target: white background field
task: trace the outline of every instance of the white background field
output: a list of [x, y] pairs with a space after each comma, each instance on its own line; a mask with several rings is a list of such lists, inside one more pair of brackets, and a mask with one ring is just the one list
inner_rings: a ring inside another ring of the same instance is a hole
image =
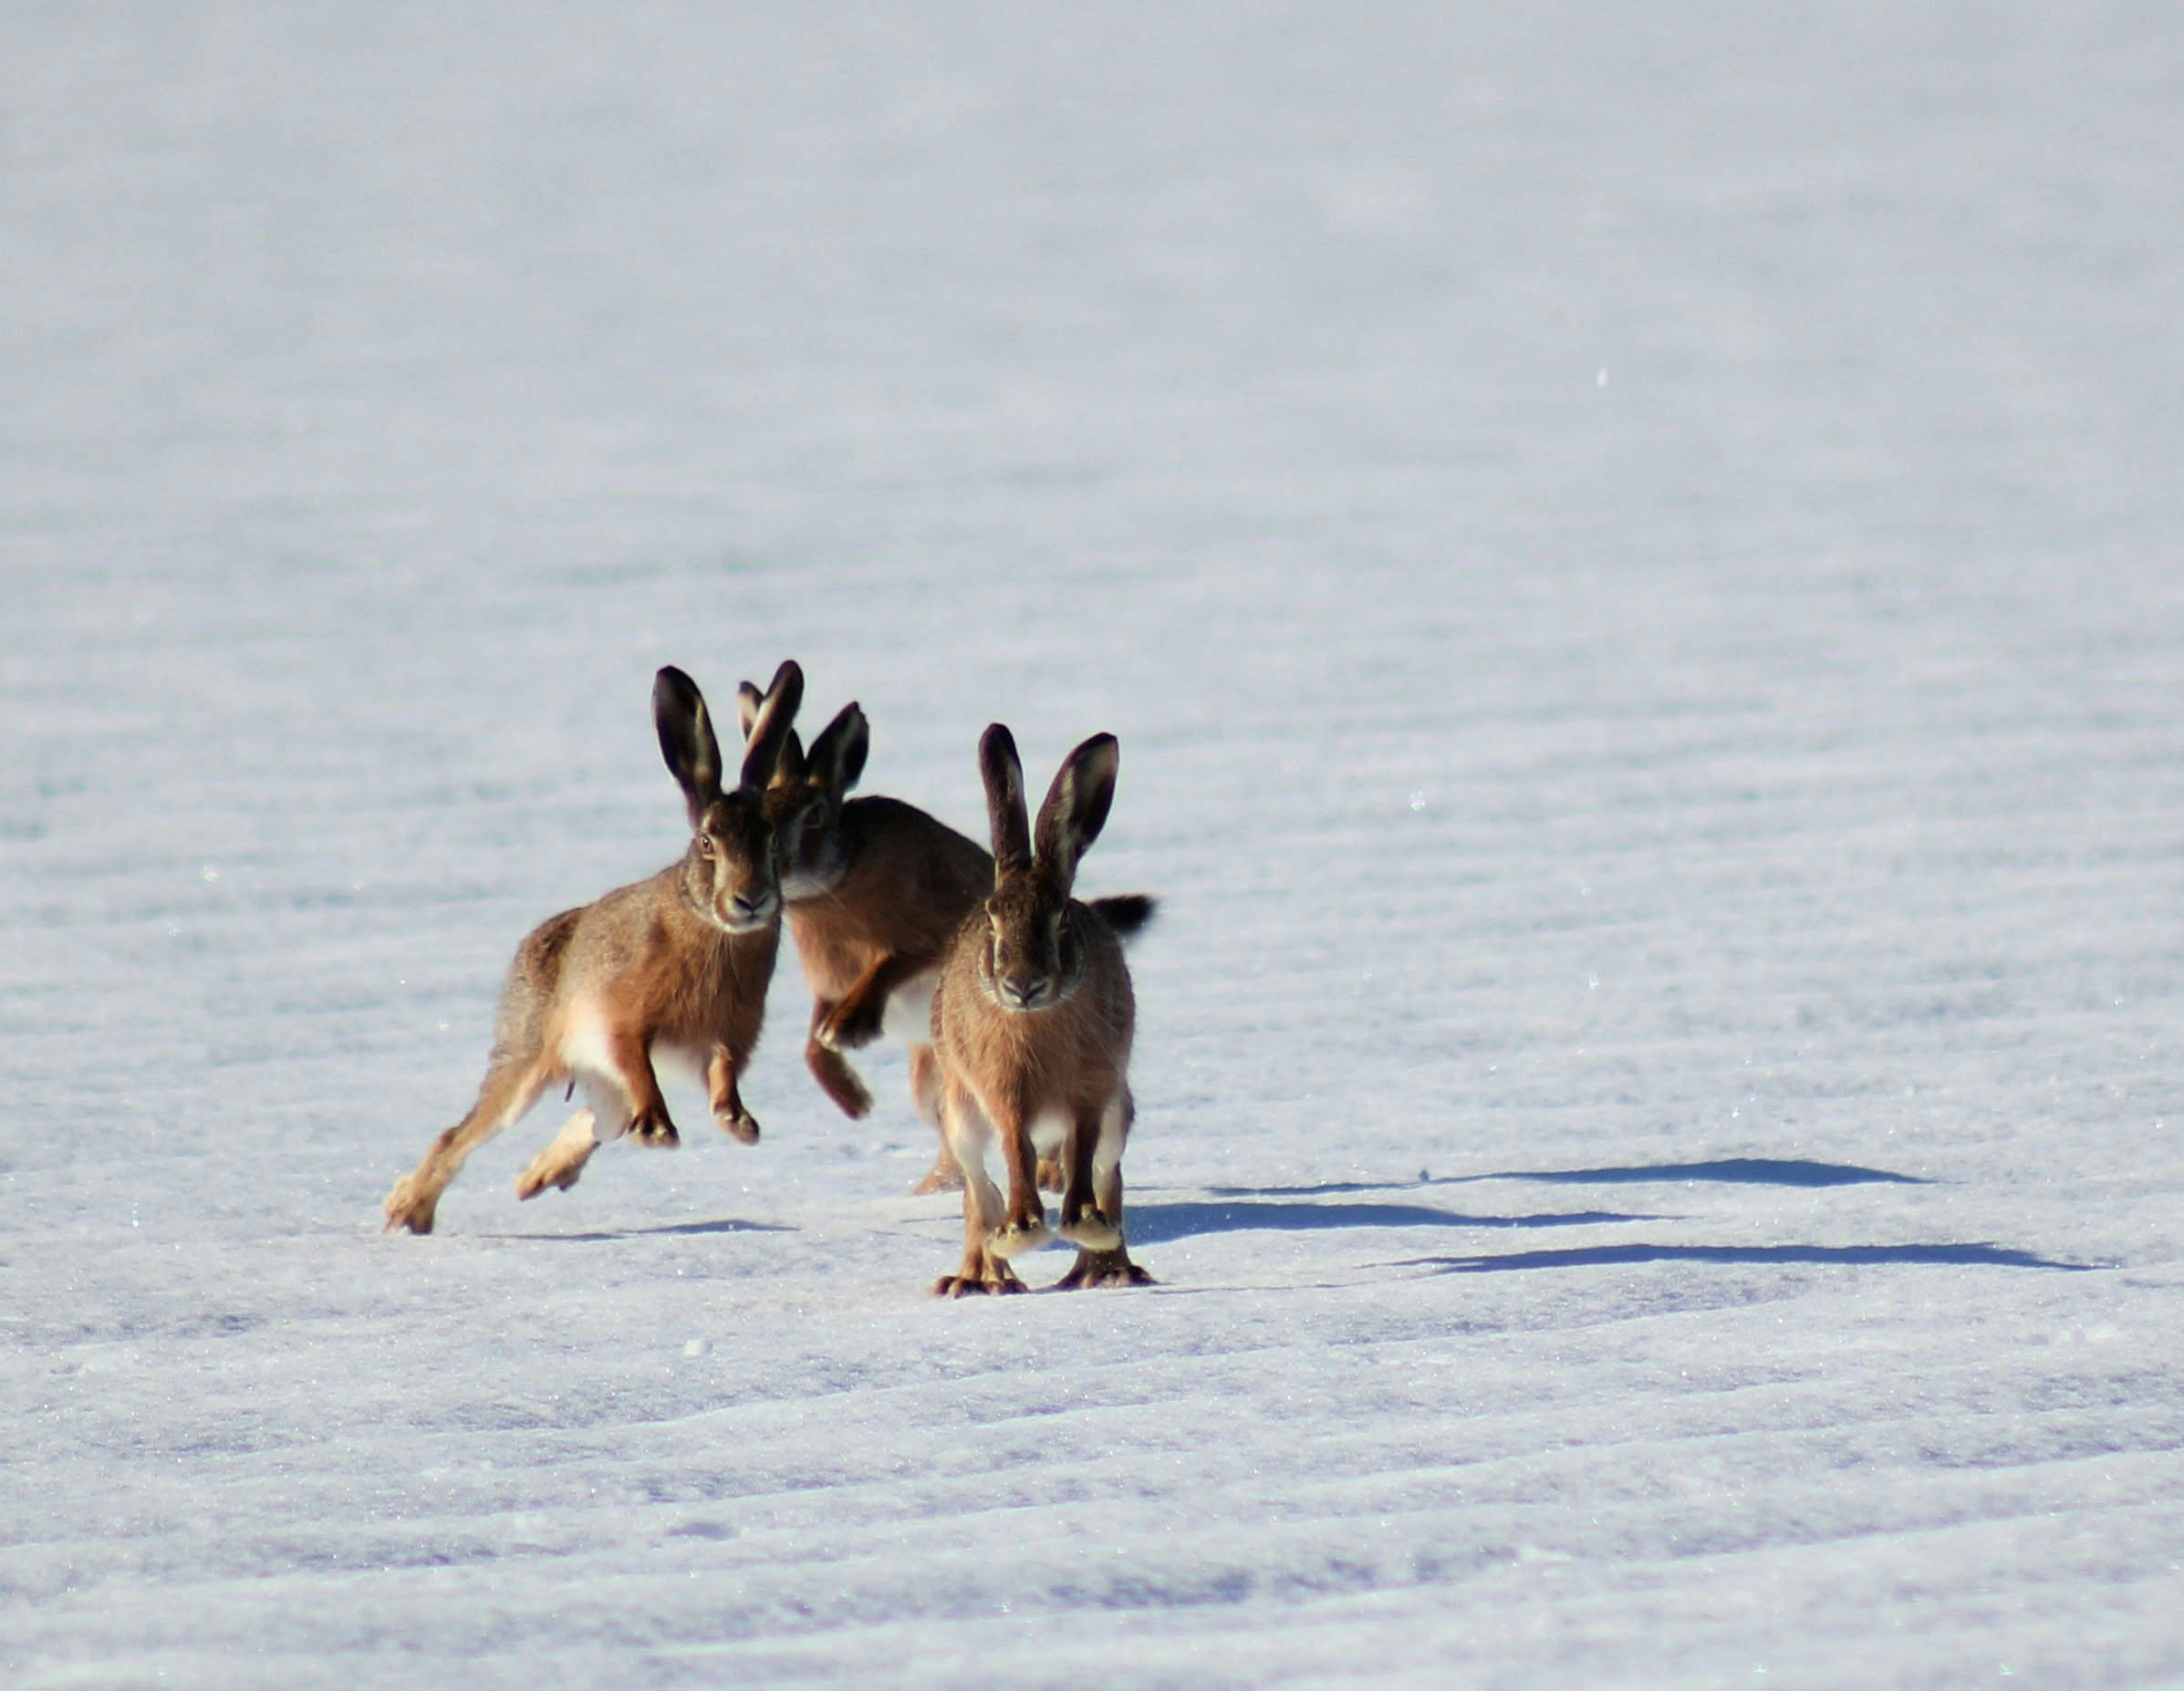
[[[14, 5], [0, 16], [0, 1678], [11, 1686], [1669, 1686], [2184, 1685], [2184, 27], [2168, 5], [683, 6]], [[881, 1106], [852, 1125], [807, 1080], [791, 953], [745, 1095], [766, 1136], [742, 1148], [678, 1092], [683, 1151], [603, 1150], [575, 1190], [519, 1207], [511, 1182], [561, 1118], [547, 1106], [473, 1160], [424, 1240], [379, 1233], [380, 1198], [473, 1095], [507, 956], [536, 920], [668, 862], [685, 836], [648, 715], [653, 669], [675, 661], [723, 700], [796, 655], [816, 722], [855, 696], [874, 729], [868, 783], [978, 831], [977, 733], [1007, 720], [1038, 785], [1087, 732], [1121, 737], [1118, 797], [1079, 890], [1158, 892], [1161, 919], [1131, 950], [1140, 1004], [1129, 1237], [1158, 1288], [943, 1304], [923, 1292], [958, 1256], [954, 1200], [908, 1196], [932, 1153], [893, 1048], [859, 1057]]]

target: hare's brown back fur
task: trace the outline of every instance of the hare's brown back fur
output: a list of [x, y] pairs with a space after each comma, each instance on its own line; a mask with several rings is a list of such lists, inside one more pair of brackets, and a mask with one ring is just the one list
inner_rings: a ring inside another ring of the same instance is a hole
[[938, 958], [993, 882], [992, 858], [974, 843], [911, 805], [883, 796], [868, 796], [844, 803], [839, 825], [848, 867], [838, 881], [808, 897], [791, 893], [787, 916], [805, 973], [816, 997], [837, 999], [875, 963], [890, 955]]
[[[682, 890], [688, 865], [680, 862], [647, 879], [608, 893], [593, 905], [556, 917], [531, 934], [520, 949], [503, 1009], [504, 1021], [513, 1013], [521, 1032], [535, 1030], [545, 1051], [557, 1059], [577, 1017], [589, 1016], [646, 1031], [653, 1043], [700, 1060], [717, 1043], [747, 1056], [763, 1027], [765, 985], [771, 979], [781, 939], [778, 924], [744, 934], [727, 934], [693, 908]], [[504, 1033], [495, 1043], [520, 1050]]]

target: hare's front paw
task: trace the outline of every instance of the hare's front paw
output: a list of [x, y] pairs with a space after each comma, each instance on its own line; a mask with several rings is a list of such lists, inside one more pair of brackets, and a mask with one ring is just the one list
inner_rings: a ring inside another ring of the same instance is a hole
[[990, 1233], [986, 1240], [986, 1249], [992, 1256], [1004, 1260], [1049, 1243], [1053, 1237], [1044, 1219], [1044, 1215], [1013, 1220]]
[[637, 1144], [654, 1148], [671, 1149], [680, 1147], [680, 1136], [672, 1122], [663, 1114], [641, 1116], [633, 1121], [628, 1130], [629, 1137]]
[[837, 1052], [820, 1043], [816, 1034], [806, 1048], [807, 1067], [830, 1098], [851, 1119], [861, 1119], [872, 1107], [871, 1095], [859, 1078]]
[[385, 1230], [403, 1229], [420, 1235], [431, 1234], [434, 1224], [438, 1193], [421, 1186], [416, 1175], [411, 1174], [398, 1181], [384, 1201]]
[[726, 1111], [715, 1112], [714, 1120], [723, 1131], [741, 1143], [747, 1146], [758, 1144], [761, 1136], [761, 1126], [746, 1109], [739, 1108], [732, 1112]]
[[1118, 1225], [1097, 1208], [1087, 1208], [1073, 1218], [1066, 1211], [1057, 1233], [1060, 1238], [1087, 1251], [1110, 1252], [1119, 1250], [1123, 1242], [1122, 1231]]
[[884, 999], [875, 992], [854, 1003], [838, 1004], [818, 1025], [816, 1037], [826, 1048], [837, 1052], [858, 1049], [873, 1043], [883, 1032]]

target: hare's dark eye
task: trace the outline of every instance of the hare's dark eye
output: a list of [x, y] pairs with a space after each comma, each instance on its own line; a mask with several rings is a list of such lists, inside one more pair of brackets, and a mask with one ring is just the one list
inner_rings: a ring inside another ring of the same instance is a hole
[[824, 825], [826, 818], [826, 811], [824, 804], [814, 804], [804, 811], [799, 820], [800, 826], [805, 829], [816, 829]]
[[713, 843], [708, 835], [702, 834], [695, 835], [695, 843], [700, 856], [710, 858], [713, 856], [714, 850]]

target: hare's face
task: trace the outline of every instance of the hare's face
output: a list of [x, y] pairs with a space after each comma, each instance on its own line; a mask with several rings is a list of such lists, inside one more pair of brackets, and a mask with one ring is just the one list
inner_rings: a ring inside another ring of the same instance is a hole
[[987, 900], [983, 913], [989, 928], [980, 963], [981, 983], [990, 999], [1005, 1012], [1030, 1013], [1049, 1009], [1068, 998], [1081, 981], [1084, 968], [1081, 946], [1070, 918], [1067, 897], [1036, 869], [1003, 886]]
[[820, 897], [836, 887], [848, 871], [848, 856], [840, 832], [840, 798], [827, 789], [799, 782], [775, 784], [765, 794], [765, 813], [773, 829], [781, 895], [791, 900]]
[[764, 928], [779, 918], [781, 897], [772, 831], [757, 797], [737, 791], [707, 804], [695, 825], [688, 876], [693, 898], [717, 926], [733, 935]]

